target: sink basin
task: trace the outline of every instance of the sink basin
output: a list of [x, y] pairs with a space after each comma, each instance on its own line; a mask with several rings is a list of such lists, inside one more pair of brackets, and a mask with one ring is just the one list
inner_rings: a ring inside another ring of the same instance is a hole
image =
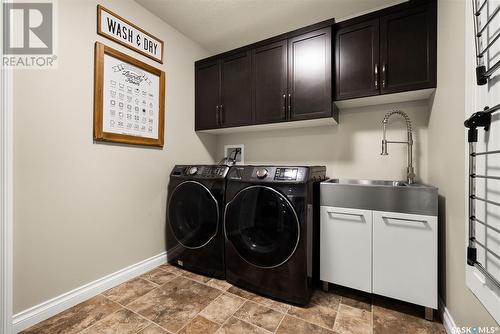
[[373, 186], [384, 186], [399, 187], [408, 186], [409, 184], [404, 181], [394, 180], [367, 180], [347, 179], [330, 179], [325, 182], [330, 183], [332, 183], [348, 185], [352, 185]]
[[425, 215], [433, 216], [437, 216], [438, 210], [438, 192], [436, 187], [431, 186], [419, 183], [410, 184], [404, 181], [396, 180], [368, 180], [346, 179], [330, 179], [321, 183], [320, 187], [321, 201], [320, 205], [347, 208], [373, 210]]

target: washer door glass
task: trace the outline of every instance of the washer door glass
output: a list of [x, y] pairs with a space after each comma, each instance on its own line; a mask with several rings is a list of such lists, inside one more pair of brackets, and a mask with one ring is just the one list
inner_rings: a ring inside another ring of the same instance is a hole
[[232, 244], [241, 257], [249, 263], [258, 267], [269, 268], [278, 266], [286, 262], [293, 254], [298, 244], [300, 235], [300, 228], [297, 216], [293, 208], [287, 198], [277, 191], [271, 188], [263, 186], [251, 186], [239, 192], [227, 206], [225, 214], [225, 227], [226, 237]]
[[192, 181], [186, 181], [175, 188], [170, 198], [168, 213], [170, 226], [175, 237], [184, 247], [191, 248], [197, 248], [202, 247], [208, 243], [216, 234], [219, 217], [218, 204], [216, 200], [207, 188], [200, 183]]

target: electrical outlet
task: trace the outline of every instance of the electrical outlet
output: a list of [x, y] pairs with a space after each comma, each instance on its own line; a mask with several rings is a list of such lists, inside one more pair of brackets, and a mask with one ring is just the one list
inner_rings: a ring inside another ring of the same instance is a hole
[[243, 165], [244, 163], [244, 145], [242, 144], [235, 144], [233, 145], [225, 145], [224, 148], [224, 157], [234, 159], [235, 157], [236, 162], [235, 164], [239, 165]]

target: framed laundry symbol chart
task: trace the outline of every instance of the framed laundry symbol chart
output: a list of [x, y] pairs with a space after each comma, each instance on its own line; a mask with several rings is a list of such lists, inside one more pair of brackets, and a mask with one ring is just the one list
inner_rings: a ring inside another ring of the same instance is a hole
[[96, 41], [95, 50], [94, 117], [94, 140], [140, 145], [163, 147], [164, 143], [165, 95], [165, 72], [100, 43]]

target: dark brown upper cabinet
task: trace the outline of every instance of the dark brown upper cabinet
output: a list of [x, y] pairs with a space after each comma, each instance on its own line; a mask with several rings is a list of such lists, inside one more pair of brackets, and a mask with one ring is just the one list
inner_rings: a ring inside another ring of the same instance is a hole
[[402, 4], [337, 24], [335, 35], [335, 54], [336, 100], [340, 100], [436, 87], [436, 67], [437, 49], [436, 45], [437, 31], [437, 20], [436, 1], [427, 1], [421, 0]]
[[380, 19], [380, 31], [381, 41], [380, 45], [381, 77], [381, 93], [389, 93], [427, 88], [436, 86], [436, 6], [432, 4], [416, 7], [406, 11], [385, 16]]
[[230, 127], [246, 125], [252, 123], [252, 80], [251, 71], [252, 65], [250, 51], [227, 55], [221, 58], [211, 58], [196, 63], [195, 68], [195, 130], [206, 130], [224, 127]]
[[252, 124], [252, 70], [251, 51], [250, 50], [226, 56], [221, 58], [221, 101], [219, 109], [219, 125], [222, 127], [232, 127]]
[[379, 95], [379, 84], [378, 80], [379, 64], [379, 19], [374, 19], [350, 26], [337, 30], [335, 36], [336, 54], [335, 59], [336, 65], [336, 99], [338, 100], [375, 95]]
[[289, 68], [288, 75], [288, 116], [290, 120], [299, 120], [328, 117], [332, 115], [332, 82], [331, 78], [332, 72], [331, 61], [332, 63], [331, 42], [332, 38], [331, 31], [331, 26], [323, 29], [318, 30], [289, 39], [288, 44], [288, 64]]
[[333, 123], [337, 114], [332, 105], [332, 56], [331, 52], [333, 19], [317, 24], [202, 60], [196, 62], [195, 67], [196, 74], [195, 95], [196, 130], [211, 130], [260, 124], [281, 123], [290, 121], [327, 118]]
[[220, 126], [219, 118], [220, 98], [220, 66], [219, 61], [216, 59], [197, 63], [195, 67], [195, 130], [204, 130], [216, 128]]
[[255, 87], [255, 124], [261, 124], [285, 121], [287, 118], [287, 50], [288, 44], [287, 39], [269, 44], [253, 49], [254, 67], [253, 71]]

